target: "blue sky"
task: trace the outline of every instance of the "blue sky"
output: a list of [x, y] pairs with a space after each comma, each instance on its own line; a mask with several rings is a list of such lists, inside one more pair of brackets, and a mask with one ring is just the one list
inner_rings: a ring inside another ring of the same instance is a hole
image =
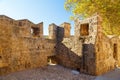
[[71, 27], [72, 25], [71, 34], [75, 33], [73, 31], [73, 23], [69, 18], [71, 14], [71, 13], [66, 11], [64, 8], [64, 1], [66, 0], [0, 0], [0, 15], [2, 15], [3, 14], [8, 16], [12, 18], [17, 20], [20, 19], [28, 19], [33, 22], [37, 24], [37, 23], [42, 22], [44, 22], [44, 35], [48, 34], [48, 28], [49, 24], [54, 23], [58, 25], [62, 24], [64, 22], [68, 22], [72, 24]]

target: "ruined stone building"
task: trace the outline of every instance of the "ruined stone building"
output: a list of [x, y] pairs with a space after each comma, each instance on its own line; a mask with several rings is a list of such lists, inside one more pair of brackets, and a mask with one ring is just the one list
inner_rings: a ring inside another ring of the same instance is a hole
[[94, 15], [84, 20], [78, 20], [80, 19], [75, 20], [75, 24], [74, 29], [75, 27], [75, 32], [74, 36], [70, 36], [70, 31], [71, 27], [70, 24], [65, 22], [59, 26], [55, 24], [54, 23], [49, 25], [49, 35], [46, 39], [43, 35], [43, 22], [39, 23], [40, 24], [35, 24], [30, 21], [26, 19], [20, 20], [15, 20], [3, 15], [0, 15], [0, 74], [6, 74], [12, 72], [28, 69], [32, 68], [43, 67], [47, 65], [50, 58], [53, 62], [62, 65], [66, 67], [78, 70], [81, 72], [86, 73], [92, 75], [99, 75], [114, 69], [115, 67], [120, 66], [120, 37], [114, 36], [112, 35], [108, 36], [104, 35], [102, 28], [102, 20], [100, 16], [98, 15]]

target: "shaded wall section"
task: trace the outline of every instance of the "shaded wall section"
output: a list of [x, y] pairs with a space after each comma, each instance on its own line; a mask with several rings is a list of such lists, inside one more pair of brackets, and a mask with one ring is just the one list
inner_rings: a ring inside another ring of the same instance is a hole
[[78, 45], [79, 43], [80, 45], [75, 46], [77, 45], [74, 45], [78, 43], [75, 42], [73, 37], [69, 37], [71, 38], [64, 38], [62, 42], [61, 43], [57, 43], [56, 48], [56, 56], [55, 56], [58, 63], [66, 67], [74, 69], [80, 69], [81, 63], [81, 45], [79, 41]]

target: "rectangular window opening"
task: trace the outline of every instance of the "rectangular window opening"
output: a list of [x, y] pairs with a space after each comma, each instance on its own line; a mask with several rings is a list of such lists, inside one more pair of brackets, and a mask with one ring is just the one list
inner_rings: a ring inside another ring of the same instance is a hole
[[85, 24], [81, 24], [80, 27], [80, 35], [83, 36], [88, 36], [89, 34], [89, 24], [87, 23]]
[[38, 27], [32, 27], [31, 30], [31, 34], [34, 36], [39, 36], [40, 30]]

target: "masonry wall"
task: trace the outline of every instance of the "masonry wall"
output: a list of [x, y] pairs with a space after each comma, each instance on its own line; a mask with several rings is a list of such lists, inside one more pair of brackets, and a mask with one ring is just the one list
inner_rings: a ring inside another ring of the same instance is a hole
[[[27, 26], [19, 26], [19, 22], [12, 19], [9, 20], [9, 18], [5, 16], [2, 16], [2, 18], [0, 18], [0, 32], [1, 36], [0, 37], [0, 41], [1, 45], [0, 46], [0, 75], [3, 74], [4, 74], [17, 71], [33, 68], [44, 66], [48, 65], [47, 64], [47, 58], [50, 56], [55, 55], [55, 48], [54, 50], [55, 43], [54, 41], [47, 39], [43, 39], [45, 38], [41, 37], [43, 35], [36, 37], [32, 36], [30, 31], [31, 27], [32, 26], [30, 25], [35, 26], [34, 24], [30, 24], [28, 23], [26, 24], [26, 19], [24, 25], [26, 25]], [[13, 25], [12, 23], [10, 24], [11, 21], [13, 21]], [[24, 21], [23, 22], [24, 24]]]
[[66, 67], [74, 69], [80, 69], [81, 61], [81, 44], [80, 43], [82, 42], [79, 42], [77, 46], [75, 45], [76, 43], [74, 39], [74, 37], [70, 37], [68, 38], [64, 38], [62, 42], [57, 44], [56, 47], [56, 56], [55, 56], [58, 63]]
[[[12, 28], [11, 30], [12, 25], [10, 25], [10, 23], [13, 24], [10, 22], [14, 21], [9, 18], [7, 19], [4, 17], [0, 17], [0, 74], [6, 72], [8, 69], [5, 68], [8, 67], [9, 63], [8, 65], [9, 61], [9, 59], [11, 55], [10, 52], [11, 54], [11, 42], [12, 32]], [[1, 69], [4, 68], [4, 70]]]
[[[75, 25], [75, 35], [72, 37], [65, 38], [63, 35], [63, 39], [61, 36], [62, 39], [58, 41], [56, 49], [56, 58], [59, 64], [60, 64], [67, 67], [79, 70], [82, 72], [89, 74], [95, 75], [95, 53], [94, 55], [95, 51], [95, 40], [97, 33], [97, 16], [94, 16], [92, 17], [82, 21], [76, 20]], [[87, 22], [89, 25], [89, 35], [85, 36], [82, 36], [80, 31], [81, 27], [82, 24], [86, 24]], [[67, 29], [69, 30], [70, 28], [71, 27], [67, 28], [69, 27], [66, 28], [62, 27], [63, 29]], [[56, 38], [58, 39], [61, 37]], [[64, 32], [63, 34], [65, 34]], [[59, 33], [58, 34], [59, 36]]]
[[64, 29], [64, 36], [63, 34], [64, 38], [66, 38], [70, 37], [70, 30], [71, 28], [70, 23], [65, 22], [59, 26]]
[[[81, 72], [93, 75], [100, 75], [104, 73], [114, 69], [115, 68], [115, 59], [113, 57], [113, 46], [112, 46], [110, 38], [103, 34], [102, 25], [102, 21], [101, 17], [97, 15], [93, 15], [93, 16], [84, 20], [80, 21], [81, 20], [76, 20], [75, 23], [75, 33], [74, 37], [63, 38], [61, 42], [58, 41], [56, 48], [56, 54], [57, 52], [56, 58], [58, 61], [58, 63], [64, 66], [75, 69], [79, 69]], [[86, 32], [85, 27], [86, 23], [88, 27], [88, 31], [86, 35]], [[117, 47], [117, 55], [119, 55], [119, 50]], [[119, 63], [119, 59], [117, 56], [117, 60], [116, 62]], [[83, 25], [84, 28], [82, 29], [81, 29]], [[85, 32], [85, 36], [84, 34]], [[117, 42], [119, 42], [118, 40]], [[118, 44], [117, 46], [119, 46]], [[84, 31], [81, 31], [82, 30]]]
[[116, 67], [120, 67], [120, 38], [118, 36], [114, 36], [110, 39], [111, 41], [112, 49], [113, 53], [113, 57], [115, 60], [115, 65]]
[[113, 51], [111, 43], [109, 38], [107, 37], [102, 33], [98, 33], [96, 40], [95, 49], [95, 57], [96, 71], [95, 75], [100, 75], [114, 69], [115, 67], [115, 59], [113, 57]]
[[[19, 35], [17, 36], [26, 37], [38, 37], [42, 38], [43, 36], [43, 22], [36, 24], [35, 24], [30, 21], [26, 19], [22, 19], [24, 20], [17, 20], [16, 23], [16, 27], [19, 28]], [[34, 28], [38, 28], [39, 30], [38, 29], [39, 32], [36, 36], [32, 33], [34, 33], [33, 29], [34, 31]]]
[[56, 40], [57, 40], [57, 24], [56, 26], [53, 22], [53, 24], [50, 24], [49, 27], [49, 39]]
[[81, 50], [81, 57], [82, 55], [80, 70], [81, 72], [93, 75], [95, 75], [95, 70], [96, 66], [95, 59], [95, 46], [96, 38], [98, 31], [97, 32], [98, 26], [98, 16], [96, 15], [95, 15], [91, 16], [91, 17], [84, 20], [78, 20], [80, 19], [75, 20], [75, 38], [76, 40], [80, 40], [81, 42], [81, 47], [82, 45]]
[[113, 70], [115, 67], [115, 60], [113, 56], [113, 44], [112, 46], [110, 38], [106, 36], [103, 32], [102, 27], [102, 21], [100, 17], [98, 17], [98, 24], [97, 22], [98, 25], [97, 32], [98, 30], [95, 44], [95, 58], [96, 70], [95, 75], [100, 75], [109, 71]]
[[[74, 21], [76, 22], [75, 31], [75, 38], [81, 39], [82, 43], [82, 65], [80, 71], [82, 71], [82, 72], [94, 75], [99, 75], [109, 71], [113, 69], [114, 69], [114, 63], [115, 61], [113, 57], [112, 46], [109, 38], [103, 34], [102, 25], [102, 20], [100, 16], [98, 15], [93, 15], [93, 16], [84, 20], [81, 21], [79, 20]], [[88, 24], [88, 29], [86, 28], [87, 26]], [[86, 33], [87, 29], [88, 31], [86, 35]], [[84, 29], [81, 29], [82, 28]]]
[[56, 55], [52, 57], [52, 60], [54, 60], [59, 64], [69, 68], [78, 69], [80, 68], [81, 60], [81, 42], [80, 40], [76, 41], [74, 38], [74, 36], [70, 36], [70, 24], [68, 23], [63, 23], [62, 25], [58, 26], [54, 25], [56, 24], [51, 24], [49, 27], [49, 31], [51, 35], [49, 35], [50, 39], [52, 39], [56, 40], [56, 44], [55, 48], [56, 52]]
[[48, 61], [47, 62], [48, 58], [50, 58], [54, 59], [57, 63], [69, 68], [80, 70], [80, 72], [81, 72], [93, 75], [100, 75], [104, 73], [114, 69], [115, 67], [120, 66], [120, 38], [118, 37], [114, 37], [110, 38], [103, 34], [102, 27], [102, 21], [101, 17], [97, 15], [93, 15], [93, 16], [84, 20], [75, 20], [75, 34], [74, 36], [70, 36], [70, 24], [68, 23], [63, 23], [62, 25], [58, 26], [54, 24], [53, 24], [49, 26], [49, 30], [50, 36], [49, 34], [49, 39], [45, 39], [43, 36], [43, 23], [35, 24], [30, 21], [25, 19], [23, 20], [15, 20], [3, 15], [1, 16], [0, 17], [0, 67], [0, 75], [8, 73], [37, 67], [46, 66]]

